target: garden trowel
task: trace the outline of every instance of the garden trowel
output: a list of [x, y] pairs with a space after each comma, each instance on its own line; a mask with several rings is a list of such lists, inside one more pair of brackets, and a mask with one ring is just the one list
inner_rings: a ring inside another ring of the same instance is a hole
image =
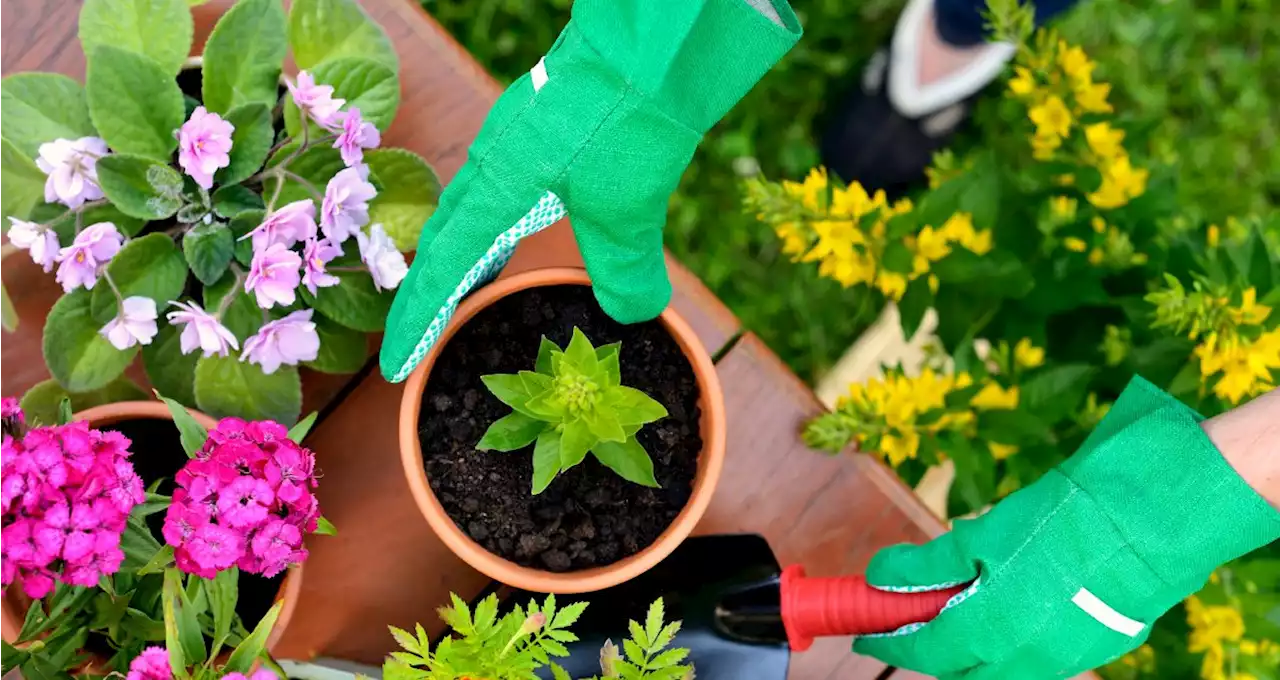
[[[660, 596], [664, 600], [666, 620], [683, 620], [683, 625], [672, 646], [690, 649], [688, 661], [695, 667], [698, 680], [785, 680], [791, 653], [805, 651], [817, 637], [861, 635], [893, 631], [905, 625], [930, 621], [964, 585], [945, 590], [916, 593], [891, 593], [869, 587], [861, 577], [809, 578], [798, 564], [782, 570], [765, 539], [756, 535], [722, 535], [690, 538], [660, 564], [632, 581], [599, 592], [558, 597], [560, 604], [582, 600], [591, 602], [573, 630], [581, 640], [569, 646], [570, 658], [556, 660], [574, 677], [591, 677], [600, 673], [600, 651], [606, 640], [619, 644], [628, 635], [628, 620], [643, 621], [648, 605]], [[507, 596], [506, 602], [521, 603], [543, 596], [517, 591]]]

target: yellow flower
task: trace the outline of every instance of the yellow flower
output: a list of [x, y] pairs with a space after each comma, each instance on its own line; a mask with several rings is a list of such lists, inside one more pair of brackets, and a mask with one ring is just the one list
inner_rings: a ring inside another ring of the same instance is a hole
[[1033, 73], [1025, 67], [1019, 66], [1015, 66], [1015, 77], [1009, 81], [1009, 89], [1015, 96], [1024, 97], [1033, 93], [1037, 87], [1037, 83]]
[[931, 273], [928, 277], [927, 282], [931, 292], [932, 293], [936, 294], [938, 291], [940, 283], [938, 277]]
[[1073, 252], [1085, 252], [1088, 248], [1088, 244], [1080, 238], [1074, 237], [1068, 237], [1063, 240], [1063, 244], [1065, 248]]
[[1085, 126], [1084, 131], [1089, 148], [1098, 156], [1104, 159], [1113, 159], [1124, 152], [1123, 141], [1125, 135], [1124, 131], [1113, 129], [1107, 121]]
[[988, 446], [992, 456], [995, 460], [1004, 460], [1017, 453], [1020, 447], [1014, 445], [1003, 444], [998, 442], [990, 441]]
[[1209, 248], [1217, 248], [1220, 242], [1220, 229], [1217, 224], [1213, 224], [1208, 227], [1206, 238], [1206, 241]]
[[1067, 196], [1059, 195], [1050, 199], [1050, 205], [1051, 213], [1056, 217], [1064, 221], [1069, 221], [1074, 220], [1076, 216], [1078, 203], [1076, 199]]
[[1225, 659], [1223, 648], [1219, 645], [1215, 645], [1205, 650], [1205, 654], [1201, 668], [1201, 677], [1205, 680], [1225, 680], [1225, 676], [1223, 670]]
[[993, 248], [991, 230], [978, 231], [974, 229], [971, 213], [955, 213], [944, 223], [940, 231], [948, 241], [957, 242], [967, 249], [979, 255], [985, 254]]
[[805, 231], [800, 224], [793, 222], [786, 222], [775, 225], [775, 232], [782, 241], [782, 252], [795, 258], [801, 255], [808, 247], [808, 239]]
[[1068, 173], [1055, 176], [1053, 179], [1054, 183], [1059, 186], [1073, 186], [1075, 183], [1075, 179], [1074, 175]]
[[1256, 299], [1256, 288], [1250, 287], [1243, 292], [1241, 306], [1227, 310], [1229, 314], [1237, 324], [1256, 325], [1262, 324], [1271, 312], [1270, 306], [1257, 304]]
[[1096, 233], [1101, 234], [1105, 233], [1107, 229], [1107, 225], [1105, 220], [1099, 216], [1094, 216], [1091, 220], [1091, 227]]
[[870, 256], [855, 251], [851, 251], [842, 255], [829, 257], [823, 260], [819, 266], [819, 274], [836, 281], [846, 288], [861, 283], [870, 283], [875, 275], [876, 265]]
[[823, 212], [826, 195], [829, 182], [827, 173], [825, 168], [813, 168], [806, 177], [803, 183], [799, 183], [791, 181], [783, 181], [782, 185], [787, 194], [794, 198], [798, 198], [806, 209], [815, 212]]
[[836, 216], [846, 217], [856, 220], [878, 208], [885, 206], [885, 196], [883, 192], [879, 192], [873, 197], [868, 194], [861, 184], [855, 182], [844, 189], [837, 188], [833, 191], [831, 212]]
[[1090, 80], [1076, 82], [1073, 91], [1076, 103], [1082, 112], [1089, 113], [1111, 113], [1114, 109], [1107, 100], [1112, 85], [1105, 83], [1094, 83]]
[[989, 382], [970, 401], [970, 407], [986, 410], [1003, 409], [1007, 410], [1016, 408], [1019, 400], [1019, 388], [1015, 386], [1005, 389], [995, 382]]
[[930, 226], [926, 226], [917, 234], [915, 252], [929, 261], [937, 261], [949, 255], [951, 251], [946, 235], [940, 230], [936, 230]]
[[1134, 168], [1125, 154], [1111, 160], [1105, 168], [1101, 168], [1102, 180], [1098, 190], [1088, 195], [1089, 202], [1102, 209], [1113, 209], [1124, 205], [1144, 193], [1149, 173], [1146, 169]]
[[1092, 79], [1092, 72], [1095, 66], [1080, 46], [1068, 47], [1066, 41], [1059, 41], [1058, 65], [1066, 76], [1074, 81], [1086, 81]]
[[894, 434], [886, 434], [881, 438], [880, 447], [880, 452], [885, 456], [892, 467], [896, 467], [910, 458], [915, 458], [917, 454], [919, 445], [919, 435], [913, 430], [908, 430], [900, 435]]
[[1199, 358], [1202, 377], [1223, 373], [1212, 389], [1215, 395], [1233, 404], [1238, 403], [1246, 396], [1259, 394], [1273, 387], [1270, 373], [1272, 369], [1280, 368], [1280, 326], [1250, 341], [1237, 337], [1222, 337], [1215, 333], [1209, 334], [1203, 343], [1196, 347], [1194, 353]]
[[1063, 138], [1068, 137], [1073, 120], [1070, 111], [1066, 106], [1061, 98], [1056, 95], [1050, 95], [1041, 103], [1031, 108], [1029, 112], [1030, 119], [1036, 126], [1036, 137], [1054, 137]]
[[1045, 352], [1044, 348], [1035, 347], [1031, 342], [1029, 338], [1022, 338], [1016, 344], [1014, 350], [1014, 356], [1015, 364], [1024, 368], [1033, 368], [1041, 366], [1044, 362], [1045, 356]]
[[907, 285], [907, 277], [901, 273], [882, 270], [878, 274], [875, 283], [878, 289], [887, 297], [893, 300], [900, 300], [905, 293]]
[[1239, 644], [1238, 648], [1241, 654], [1248, 656], [1256, 656], [1258, 652], [1258, 645], [1256, 641], [1250, 640], [1242, 640]]
[[1056, 150], [1062, 145], [1062, 138], [1055, 135], [1051, 135], [1043, 136], [1038, 134], [1032, 137], [1031, 142], [1034, 159], [1043, 161], [1052, 159]]
[[1094, 248], [1089, 254], [1087, 259], [1090, 264], [1094, 266], [1100, 266], [1103, 262], [1106, 254], [1099, 248]]

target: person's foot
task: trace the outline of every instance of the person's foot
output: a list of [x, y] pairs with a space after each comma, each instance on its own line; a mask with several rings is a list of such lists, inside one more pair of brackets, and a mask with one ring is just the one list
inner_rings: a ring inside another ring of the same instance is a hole
[[1013, 46], [1005, 43], [987, 43], [971, 46], [955, 46], [944, 41], [937, 30], [932, 0], [910, 0], [900, 17], [891, 43], [874, 54], [837, 110], [832, 113], [820, 145], [824, 164], [847, 182], [858, 181], [868, 188], [900, 193], [921, 179], [935, 152], [943, 147], [969, 115], [972, 98], [997, 77], [1014, 52]]

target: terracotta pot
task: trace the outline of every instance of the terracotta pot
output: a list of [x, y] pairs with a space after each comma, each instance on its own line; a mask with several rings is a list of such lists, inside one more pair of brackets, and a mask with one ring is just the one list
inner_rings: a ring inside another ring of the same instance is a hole
[[656, 541], [635, 554], [606, 566], [571, 572], [558, 573], [522, 566], [493, 554], [477, 543], [454, 523], [432, 491], [426, 476], [417, 425], [426, 384], [435, 360], [459, 328], [485, 308], [508, 295], [531, 288], [560, 285], [591, 285], [585, 270], [573, 268], [549, 268], [524, 272], [485, 286], [463, 301], [441, 338], [407, 380], [402, 398], [399, 427], [400, 447], [406, 477], [419, 508], [436, 534], [453, 552], [472, 567], [499, 582], [528, 591], [567, 594], [599, 590], [625, 582], [647, 571], [669, 555], [691, 532], [708, 507], [718, 482], [725, 456], [726, 431], [723, 395], [713, 361], [691, 328], [670, 306], [658, 317], [691, 363], [700, 392], [702, 449], [690, 499], [680, 513]]
[[[75, 414], [74, 419], [78, 421], [87, 421], [93, 428], [100, 428], [124, 421], [141, 420], [172, 420], [166, 405], [158, 401], [129, 401], [97, 406]], [[284, 603], [276, 623], [267, 641], [266, 647], [269, 652], [282, 637], [288, 625], [299, 598], [302, 582], [302, 566], [289, 569], [275, 599]], [[0, 605], [0, 619], [4, 641], [12, 643], [21, 629], [23, 619], [31, 601], [16, 587], [8, 588]], [[217, 421], [204, 413], [188, 409], [193, 417], [207, 429], [212, 429]]]

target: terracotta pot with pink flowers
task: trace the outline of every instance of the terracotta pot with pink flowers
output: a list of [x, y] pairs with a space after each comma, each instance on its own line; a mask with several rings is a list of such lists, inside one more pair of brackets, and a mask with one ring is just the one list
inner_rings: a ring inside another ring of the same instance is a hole
[[289, 431], [275, 422], [228, 418], [218, 421], [173, 402], [125, 402], [92, 408], [70, 417], [69, 400], [64, 400], [53, 423], [29, 420], [14, 399], [5, 399], [3, 419], [3, 530], [4, 638], [4, 673], [18, 667], [26, 677], [53, 676], [70, 671], [127, 674], [131, 680], [164, 680], [248, 672], [284, 633], [300, 592], [305, 534], [333, 532], [316, 502], [314, 456], [299, 443], [312, 419]]

